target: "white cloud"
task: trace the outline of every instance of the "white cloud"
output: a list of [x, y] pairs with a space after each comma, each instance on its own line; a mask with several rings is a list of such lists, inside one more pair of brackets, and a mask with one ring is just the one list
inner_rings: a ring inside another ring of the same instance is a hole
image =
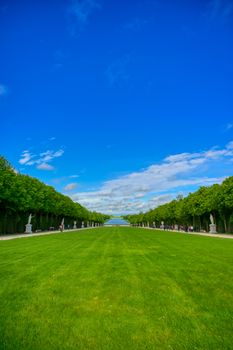
[[60, 157], [64, 154], [64, 150], [62, 149], [59, 150], [55, 152], [54, 151], [53, 157], [55, 158]]
[[36, 165], [37, 169], [42, 170], [52, 170], [55, 168], [51, 165], [47, 163], [51, 162], [56, 158], [61, 157], [64, 153], [64, 151], [65, 150], [61, 149], [57, 151], [48, 150], [39, 154], [40, 155], [32, 154], [27, 150], [23, 151], [19, 160], [19, 163], [24, 165], [31, 166]]
[[51, 165], [47, 163], [42, 163], [38, 165], [37, 164], [37, 169], [42, 170], [50, 171], [54, 170], [54, 167]]
[[64, 187], [65, 192], [66, 191], [70, 191], [77, 187], [77, 183], [70, 183], [68, 184]]
[[228, 161], [233, 158], [233, 140], [224, 149], [211, 149], [206, 151], [191, 153], [184, 153], [168, 156], [160, 163], [152, 165], [145, 169], [122, 176], [104, 183], [98, 190], [86, 192], [79, 192], [71, 196], [72, 199], [79, 202], [91, 210], [95, 210], [111, 214], [130, 213], [148, 210], [166, 202], [176, 197], [177, 193], [184, 191], [190, 191], [190, 188], [209, 185], [216, 183], [220, 183], [224, 180], [224, 176], [217, 177], [207, 176], [206, 172], [209, 168], [213, 174], [215, 168], [223, 167], [224, 160]]
[[19, 163], [23, 165], [24, 164], [28, 163], [33, 156], [28, 150], [24, 150], [26, 151], [23, 151], [20, 160], [19, 158]]
[[70, 175], [69, 178], [78, 178], [80, 176], [76, 174], [74, 175]]
[[229, 142], [227, 145], [227, 149], [231, 149], [229, 150], [233, 149], [233, 141]]
[[1, 84], [0, 85], [0, 96], [4, 96], [7, 95], [8, 91], [7, 87], [5, 85]]

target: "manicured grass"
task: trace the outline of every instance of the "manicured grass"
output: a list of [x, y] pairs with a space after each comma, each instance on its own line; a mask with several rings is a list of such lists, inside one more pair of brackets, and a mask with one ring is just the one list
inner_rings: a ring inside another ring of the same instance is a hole
[[163, 349], [218, 350], [233, 349], [233, 240], [221, 239], [132, 228], [107, 227], [98, 229], [5, 241], [0, 241], [0, 349], [47, 350], [85, 349], [102, 350], [120, 349], [125, 350]]

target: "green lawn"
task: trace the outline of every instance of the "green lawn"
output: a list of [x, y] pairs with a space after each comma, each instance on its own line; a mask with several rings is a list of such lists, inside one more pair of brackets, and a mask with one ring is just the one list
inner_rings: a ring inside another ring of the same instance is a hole
[[213, 238], [132, 228], [109, 227], [70, 233], [66, 233], [0, 242], [0, 349], [47, 350], [85, 349], [102, 350], [120, 349], [124, 350], [165, 349], [216, 350], [233, 349], [233, 240]]

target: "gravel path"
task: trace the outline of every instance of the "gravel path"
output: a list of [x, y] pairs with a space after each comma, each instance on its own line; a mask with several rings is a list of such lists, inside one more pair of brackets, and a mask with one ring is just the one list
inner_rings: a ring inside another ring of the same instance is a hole
[[[164, 230], [167, 232], [174, 232], [182, 234], [194, 235], [209, 236], [207, 237], [218, 238], [224, 238], [233, 239], [233, 234], [224, 234], [218, 233], [214, 234], [198, 232], [188, 232], [172, 230]], [[145, 229], [160, 230], [161, 232], [161, 229], [154, 228], [144, 227]]]
[[[20, 234], [16, 234], [0, 235], [0, 240], [10, 240], [20, 238], [25, 238], [38, 236], [45, 235], [60, 233], [62, 233], [58, 230], [56, 231], [50, 231], [34, 233], [30, 234], [24, 233]], [[77, 231], [96, 228], [98, 227], [88, 227], [86, 228], [82, 228], [74, 229], [64, 230], [63, 233], [67, 233]]]
[[[0, 240], [8, 240], [20, 238], [25, 238], [51, 234], [60, 233], [60, 231], [47, 231], [45, 232], [41, 232], [29, 234], [24, 233], [22, 234], [16, 234], [2, 235], [0, 236]], [[164, 231], [170, 232], [174, 232], [182, 234], [207, 236], [214, 238], [222, 238], [233, 239], [233, 234], [218, 234], [220, 233], [215, 234], [196, 232], [187, 232], [171, 230], [166, 230]], [[76, 229], [66, 230], [62, 231], [66, 233], [77, 231], [97, 228], [99, 227], [89, 227], [87, 228], [82, 228]], [[161, 229], [145, 227], [141, 227], [141, 228], [153, 230], [159, 230]]]

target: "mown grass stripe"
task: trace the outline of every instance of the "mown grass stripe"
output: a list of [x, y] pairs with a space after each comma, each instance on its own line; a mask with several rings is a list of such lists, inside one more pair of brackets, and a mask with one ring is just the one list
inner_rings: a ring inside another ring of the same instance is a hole
[[188, 349], [231, 349], [233, 341], [233, 268], [233, 244], [229, 241], [148, 230], [129, 228], [109, 227], [89, 231], [38, 237], [21, 240], [0, 242], [0, 294], [1, 298], [0, 313], [0, 349], [48, 350], [67, 349], [175, 349], [179, 350]]

